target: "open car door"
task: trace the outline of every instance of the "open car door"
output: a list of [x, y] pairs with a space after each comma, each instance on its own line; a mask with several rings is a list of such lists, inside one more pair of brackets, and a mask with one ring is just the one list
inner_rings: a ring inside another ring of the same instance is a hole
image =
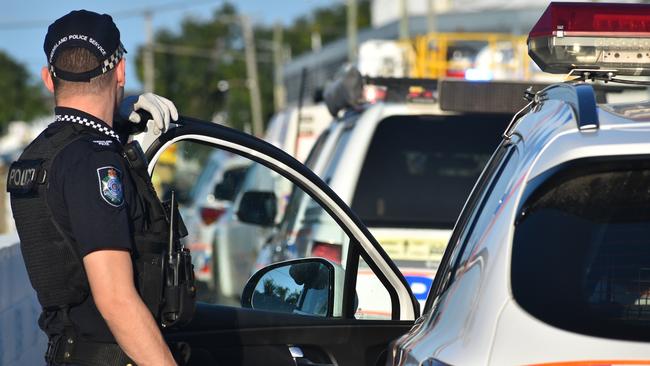
[[[224, 212], [198, 224], [186, 223], [189, 234], [184, 244], [192, 250], [195, 273], [209, 267], [215, 275], [211, 277], [197, 276], [200, 302], [192, 322], [183, 328], [165, 332], [170, 342], [182, 342], [190, 347], [188, 365], [282, 365], [384, 365], [389, 342], [407, 332], [419, 314], [418, 304], [399, 271], [359, 219], [320, 178], [302, 164], [281, 150], [255, 137], [217, 124], [181, 117], [177, 125], [145, 146], [153, 184], [162, 199], [173, 190], [182, 209], [207, 210], [228, 181], [214, 187], [200, 187], [214, 179], [206, 179], [205, 164], [215, 150], [224, 150], [223, 158], [250, 159], [251, 165], [242, 187]], [[274, 263], [259, 271], [260, 247], [270, 241], [283, 242], [284, 257], [296, 258], [288, 262]], [[296, 200], [300, 200], [300, 217], [289, 227], [282, 227], [282, 216], [298, 214], [292, 211]], [[318, 225], [310, 224], [310, 230], [302, 230], [300, 224], [319, 219]]]

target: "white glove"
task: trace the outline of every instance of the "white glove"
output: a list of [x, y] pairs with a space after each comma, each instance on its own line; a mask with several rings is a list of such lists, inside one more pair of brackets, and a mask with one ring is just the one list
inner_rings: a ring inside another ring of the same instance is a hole
[[133, 123], [142, 123], [140, 115], [135, 111], [143, 110], [151, 114], [153, 120], [143, 121], [146, 123], [153, 121], [152, 125], [154, 134], [159, 135], [167, 130], [172, 120], [174, 121], [178, 120], [178, 113], [176, 107], [170, 100], [152, 93], [146, 93], [137, 97], [135, 96], [125, 98], [121, 103], [119, 109], [119, 115]]

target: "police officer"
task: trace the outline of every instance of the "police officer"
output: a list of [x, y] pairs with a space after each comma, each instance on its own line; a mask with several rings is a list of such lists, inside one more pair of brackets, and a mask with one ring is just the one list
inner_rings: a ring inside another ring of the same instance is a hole
[[[147, 204], [136, 187], [134, 175], [122, 151], [133, 122], [147, 123], [136, 112], [143, 110], [149, 112], [157, 129], [164, 131], [170, 122], [179, 118], [171, 101], [151, 94], [121, 102], [125, 80], [125, 50], [120, 41], [120, 33], [109, 15], [80, 10], [69, 13], [51, 24], [43, 43], [49, 66], [42, 69], [42, 79], [56, 99], [55, 120], [25, 151], [19, 160], [11, 166], [8, 182], [14, 216], [28, 273], [43, 308], [38, 324], [50, 339], [45, 361], [51, 365], [176, 365], [149, 305], [139, 293], [134, 256], [138, 250], [133, 237], [151, 225]], [[113, 117], [119, 106], [125, 119], [121, 125]]]

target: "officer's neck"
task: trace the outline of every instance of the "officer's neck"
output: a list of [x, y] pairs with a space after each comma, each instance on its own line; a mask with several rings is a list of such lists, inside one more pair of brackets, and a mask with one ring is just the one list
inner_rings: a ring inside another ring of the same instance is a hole
[[114, 99], [109, 99], [105, 96], [91, 95], [85, 95], [83, 96], [72, 96], [69, 98], [61, 99], [56, 102], [57, 106], [77, 109], [96, 117], [100, 119], [110, 126], [113, 127], [113, 118], [115, 107], [113, 103], [107, 103], [106, 100], [112, 100]]

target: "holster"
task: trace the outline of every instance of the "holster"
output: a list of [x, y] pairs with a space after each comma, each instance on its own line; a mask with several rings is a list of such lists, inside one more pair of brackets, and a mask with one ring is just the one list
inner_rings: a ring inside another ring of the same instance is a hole
[[[187, 231], [178, 212], [178, 207], [172, 207], [169, 203], [160, 201], [152, 185], [147, 169], [147, 164], [145, 156], [137, 142], [131, 142], [124, 147], [124, 156], [127, 161], [132, 172], [133, 179], [148, 216], [147, 227], [135, 235], [136, 248], [134, 259], [138, 290], [143, 300], [154, 316], [163, 327], [180, 326], [188, 323], [191, 319], [195, 310], [196, 292], [194, 281], [194, 274], [189, 250], [181, 247], [179, 239], [187, 235]], [[170, 229], [170, 220], [174, 214], [174, 228]], [[170, 230], [174, 232], [170, 246]]]

